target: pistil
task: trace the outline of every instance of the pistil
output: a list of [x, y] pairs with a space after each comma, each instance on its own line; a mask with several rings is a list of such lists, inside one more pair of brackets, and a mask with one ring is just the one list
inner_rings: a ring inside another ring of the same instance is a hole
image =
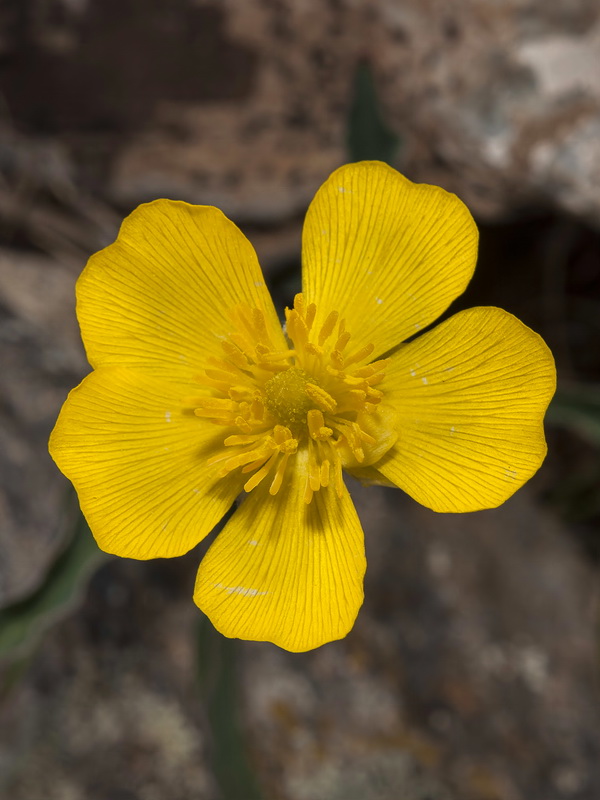
[[315, 331], [316, 305], [306, 304], [302, 295], [297, 295], [292, 309], [286, 309], [286, 331], [292, 347], [286, 351], [276, 350], [270, 338], [263, 312], [241, 305], [232, 312], [232, 333], [222, 342], [223, 358], [212, 358], [200, 381], [213, 395], [190, 399], [196, 414], [230, 430], [223, 443], [223, 449], [209, 462], [220, 467], [218, 474], [222, 477], [236, 470], [251, 475], [243, 487], [248, 493], [270, 476], [269, 493], [276, 495], [284, 484], [286, 471], [300, 446], [308, 450], [305, 502], [310, 503], [315, 492], [331, 486], [340, 498], [343, 492], [342, 467], [346, 464], [369, 465], [395, 442], [395, 432], [389, 429], [390, 415], [375, 413], [385, 395], [375, 387], [383, 380], [387, 359], [367, 362], [375, 347], [369, 343], [346, 352], [352, 337], [338, 311], [331, 311], [319, 329]]

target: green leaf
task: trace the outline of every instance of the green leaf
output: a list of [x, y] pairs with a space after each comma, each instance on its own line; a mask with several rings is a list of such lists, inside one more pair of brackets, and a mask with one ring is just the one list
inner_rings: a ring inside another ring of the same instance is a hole
[[354, 87], [354, 95], [348, 120], [347, 141], [348, 154], [351, 161], [372, 160], [378, 160], [391, 164], [395, 157], [401, 140], [386, 124], [381, 113], [380, 107], [371, 71], [367, 64], [361, 63], [358, 67], [355, 78]]
[[567, 428], [576, 433], [593, 445], [600, 446], [600, 385], [577, 383], [559, 387], [547, 413], [547, 421], [556, 425]]
[[108, 556], [98, 548], [84, 519], [80, 516], [73, 538], [51, 568], [43, 584], [28, 597], [0, 611], [0, 659], [13, 658], [21, 658], [34, 647], [43, 633], [52, 625], [67, 615], [78, 603], [89, 578], [93, 572]]
[[246, 743], [240, 719], [240, 701], [236, 658], [239, 642], [225, 637], [216, 631], [207, 617], [201, 615], [198, 633], [198, 676], [200, 693], [204, 701], [212, 733], [213, 769], [220, 787], [222, 800], [262, 800], [262, 795], [247, 756]]

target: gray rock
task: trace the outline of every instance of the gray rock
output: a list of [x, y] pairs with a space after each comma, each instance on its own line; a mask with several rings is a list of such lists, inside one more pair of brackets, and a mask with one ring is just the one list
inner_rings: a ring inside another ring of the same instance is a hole
[[0, 361], [2, 365], [0, 415], [0, 607], [16, 601], [35, 589], [59, 550], [64, 546], [77, 516], [77, 507], [68, 483], [57, 470], [48, 453], [47, 441], [60, 407], [68, 392], [88, 370], [80, 341], [74, 311], [75, 304], [74, 287], [76, 273], [67, 266], [43, 257], [0, 249]]
[[436, 515], [395, 491], [357, 488], [353, 492], [366, 532], [368, 560], [365, 604], [348, 639], [296, 657], [272, 647], [248, 644], [243, 648], [245, 700], [256, 759], [271, 782], [272, 796], [295, 800], [350, 797], [358, 786], [363, 798], [442, 798], [516, 800], [590, 800], [600, 794], [599, 723], [593, 607], [594, 577], [555, 520], [537, 507], [527, 489], [497, 510], [464, 515]]
[[[115, 27], [110, 5], [99, 0], [77, 3], [55, 0], [56, 14], [45, 13], [43, 4], [29, 0], [31, 13], [19, 28], [16, 12], [0, 21], [0, 44], [4, 42], [3, 98], [19, 136], [5, 132], [0, 160], [9, 175], [24, 168], [23, 143], [30, 136], [28, 150], [47, 153], [38, 172], [62, 192], [68, 180], [86, 193], [102, 194], [109, 202], [130, 206], [161, 195], [218, 205], [228, 214], [249, 222], [282, 221], [302, 213], [316, 188], [333, 168], [347, 160], [347, 124], [357, 63], [370, 63], [388, 122], [404, 141], [397, 164], [412, 178], [440, 184], [459, 193], [477, 215], [496, 219], [514, 214], [519, 207], [550, 205], [600, 224], [600, 201], [596, 190], [600, 168], [600, 8], [596, 0], [549, 0], [545, 2], [474, 0], [373, 0], [369, 2], [306, 0], [223, 2], [177, 0], [148, 14], [132, 0], [125, 0], [121, 25]], [[133, 58], [132, 53], [152, 53], [152, 58]]]

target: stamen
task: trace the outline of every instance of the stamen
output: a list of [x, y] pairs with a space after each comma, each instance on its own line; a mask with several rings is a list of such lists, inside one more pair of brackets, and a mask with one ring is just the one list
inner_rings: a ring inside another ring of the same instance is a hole
[[287, 427], [280, 425], [275, 425], [273, 431], [274, 439], [277, 445], [280, 446], [293, 438], [291, 432]]
[[309, 482], [311, 490], [315, 492], [319, 490], [321, 485], [320, 478], [320, 469], [316, 462], [313, 455], [313, 457], [309, 463]]
[[265, 409], [263, 400], [260, 398], [254, 397], [250, 409], [251, 413], [257, 420], [262, 421], [264, 417], [264, 413]]
[[234, 423], [243, 433], [249, 433], [252, 431], [252, 427], [248, 421], [241, 416], [236, 416]]
[[321, 347], [326, 340], [330, 337], [334, 329], [338, 319], [339, 315], [337, 311], [332, 311], [328, 316], [322, 326], [318, 336], [318, 343]]
[[342, 467], [341, 458], [337, 448], [332, 448], [332, 452], [334, 456], [334, 462], [333, 466], [334, 472], [333, 478], [335, 491], [340, 500], [343, 496], [344, 486], [342, 472]]
[[306, 342], [305, 349], [308, 354], [315, 356], [320, 356], [324, 353], [323, 348], [318, 346], [311, 342]]
[[330, 354], [330, 359], [333, 365], [336, 370], [342, 370], [344, 366], [344, 359], [342, 353], [338, 350], [333, 350]]
[[228, 395], [233, 401], [238, 402], [252, 400], [254, 393], [251, 387], [237, 386], [229, 386], [227, 390]]
[[203, 380], [203, 384], [219, 391], [227, 395], [229, 388], [229, 381], [219, 381], [209, 377], [205, 377]]
[[255, 462], [263, 463], [265, 459], [269, 457], [272, 452], [272, 448], [271, 447], [265, 451], [258, 448], [242, 453], [227, 460], [222, 470], [222, 475], [224, 476], [233, 470]]
[[241, 350], [240, 348], [228, 341], [222, 341], [222, 347], [225, 352], [228, 359], [241, 369], [246, 369], [249, 365], [249, 361]]
[[[226, 371], [223, 369], [206, 369], [205, 375], [218, 381], [224, 381], [230, 384], [232, 375], [231, 371]], [[204, 376], [196, 378], [200, 381], [205, 380]]]
[[261, 360], [266, 361], [282, 361], [292, 359], [296, 354], [295, 350], [279, 351], [269, 351], [265, 349], [267, 351], [261, 354]]
[[[232, 364], [228, 361], [222, 360], [211, 356], [208, 360], [209, 364], [234, 375], [238, 374], [238, 370], [236, 366]], [[203, 380], [203, 376], [196, 376], [195, 379], [201, 382]], [[222, 342], [222, 346], [224, 347], [224, 343]]]
[[355, 352], [349, 356], [345, 358], [345, 366], [346, 368], [352, 364], [356, 363], [365, 359], [374, 351], [374, 346], [371, 342]]
[[246, 363], [250, 364], [249, 356], [251, 357], [254, 350], [254, 345], [252, 339], [247, 338], [246, 336], [240, 333], [232, 333], [229, 337], [234, 346], [236, 346], [246, 359]]
[[335, 347], [335, 351], [342, 352], [345, 348], [349, 341], [351, 337], [350, 333], [346, 331], [341, 335], [339, 337], [336, 343]]
[[[234, 471], [249, 475], [244, 485], [245, 492], [251, 492], [270, 475], [269, 493], [273, 496], [283, 489], [290, 460], [305, 470], [304, 503], [310, 503], [317, 491], [332, 489], [339, 498], [345, 493], [341, 467], [375, 463], [396, 441], [394, 417], [385, 406], [377, 412], [384, 395], [376, 386], [383, 380], [388, 359], [365, 363], [374, 351], [372, 343], [362, 346], [344, 356], [352, 335], [336, 310], [331, 311], [316, 330], [317, 307], [298, 294], [291, 309], [285, 309], [287, 336], [293, 346], [282, 350], [275, 335], [270, 335], [266, 316], [262, 310], [242, 304], [233, 309], [230, 318], [234, 329], [222, 343], [222, 358], [208, 358], [207, 370], [197, 379], [212, 395], [185, 399], [196, 415], [224, 428], [223, 446], [208, 462], [222, 478]], [[306, 461], [293, 458], [300, 448], [306, 449]]]
[[250, 463], [242, 467], [241, 471], [243, 474], [247, 474], [253, 472], [261, 467], [268, 459], [272, 458], [273, 453], [270, 455], [261, 457]]
[[322, 461], [320, 469], [320, 480], [321, 486], [326, 487], [329, 485], [330, 471], [330, 461], [326, 459]]
[[335, 399], [322, 388], [312, 383], [307, 383], [305, 389], [307, 394], [322, 411], [327, 411], [331, 412], [335, 410], [337, 406]]
[[284, 453], [278, 464], [276, 473], [269, 489], [269, 493], [273, 496], [277, 494], [282, 484], [285, 471], [291, 453]]
[[235, 410], [235, 403], [231, 400], [222, 399], [210, 397], [200, 399], [199, 408], [195, 410], [198, 412], [206, 410], [207, 411], [231, 411]]
[[268, 475], [277, 457], [277, 453], [274, 453], [271, 457], [244, 485], [244, 490], [249, 493], [251, 491]]
[[294, 308], [287, 316], [288, 331], [297, 348], [300, 346], [305, 346], [308, 341], [309, 332], [304, 320]]
[[264, 314], [261, 309], [253, 308], [252, 311], [252, 319], [254, 330], [260, 342], [266, 344], [270, 347], [272, 346], [267, 329]]
[[258, 440], [264, 434], [256, 434], [254, 435], [232, 435], [228, 437], [224, 440], [224, 444], [226, 447], [230, 446], [243, 445], [252, 443]]
[[331, 436], [333, 432], [331, 428], [325, 426], [325, 423], [323, 414], [320, 410], [312, 409], [307, 413], [307, 421], [310, 435], [313, 440], [326, 440]]
[[304, 301], [304, 297], [302, 293], [298, 293], [294, 296], [293, 307], [302, 318], [304, 315], [304, 309], [305, 305]]

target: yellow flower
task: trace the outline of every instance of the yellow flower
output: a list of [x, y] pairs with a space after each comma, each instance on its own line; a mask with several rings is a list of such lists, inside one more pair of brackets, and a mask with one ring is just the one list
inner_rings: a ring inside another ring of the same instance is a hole
[[292, 651], [304, 651], [347, 635], [362, 603], [365, 560], [362, 528], [342, 478], [342, 468], [364, 481], [394, 484], [436, 512], [465, 512], [498, 506], [535, 473], [546, 454], [542, 417], [556, 385], [553, 359], [542, 339], [513, 316], [497, 308], [475, 308], [456, 315], [408, 343], [401, 343], [431, 324], [467, 286], [476, 262], [477, 228], [461, 200], [437, 187], [414, 184], [383, 163], [365, 162], [338, 168], [318, 191], [309, 208], [303, 231], [303, 293], [297, 296], [282, 329], [251, 245], [234, 224], [215, 208], [161, 200], [141, 206], [125, 220], [116, 242], [92, 257], [77, 283], [78, 316], [92, 372], [67, 398], [49, 442], [53, 458], [76, 487], [83, 511], [102, 550], [137, 559], [179, 556], [194, 547], [216, 525], [241, 492], [247, 496], [212, 544], [198, 571], [194, 600], [225, 636], [271, 641]]

